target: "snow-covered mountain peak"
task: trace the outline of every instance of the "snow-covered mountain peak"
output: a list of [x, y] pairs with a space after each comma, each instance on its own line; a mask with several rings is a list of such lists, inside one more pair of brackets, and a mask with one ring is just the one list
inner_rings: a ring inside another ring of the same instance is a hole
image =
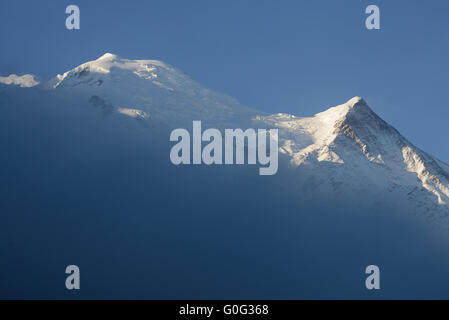
[[74, 87], [80, 84], [95, 85], [101, 86], [106, 78], [105, 75], [111, 75], [117, 81], [121, 80], [125, 81], [130, 77], [134, 76], [146, 80], [154, 80], [160, 77], [164, 78], [169, 73], [180, 76], [185, 76], [182, 72], [158, 60], [134, 60], [124, 59], [112, 53], [106, 53], [95, 60], [84, 63], [68, 71], [61, 75], [57, 75], [53, 87]]
[[337, 121], [346, 116], [350, 113], [354, 113], [370, 111], [372, 112], [368, 106], [363, 98], [357, 96], [352, 98], [345, 103], [328, 109], [315, 115], [315, 117], [320, 118], [328, 122], [333, 121]]
[[409, 144], [397, 131], [378, 116], [361, 97], [354, 97], [345, 103], [328, 109], [311, 117], [297, 117], [285, 114], [281, 114], [259, 117], [260, 121], [279, 128], [282, 132], [281, 137], [285, 137], [281, 151], [291, 156], [293, 164], [300, 165], [311, 160], [320, 162], [324, 161], [344, 163], [344, 154], [352, 151], [373, 163], [385, 164], [385, 158]]
[[99, 60], [104, 60], [109, 59], [111, 60], [120, 58], [116, 55], [111, 53], [106, 53], [104, 54], [96, 60], [98, 61]]
[[[427, 205], [432, 203], [446, 206], [441, 215], [448, 215], [447, 205], [449, 201], [449, 175], [448, 166], [416, 147], [405, 138], [394, 128], [377, 115], [361, 97], [354, 97], [345, 103], [328, 109], [311, 117], [303, 118], [285, 114], [278, 114], [256, 118], [269, 126], [279, 128], [279, 138], [280, 152], [286, 155], [293, 166], [299, 167], [303, 175], [308, 175], [311, 180], [328, 181], [337, 193], [344, 184], [356, 185], [360, 188], [378, 186], [379, 190], [385, 189], [389, 192], [397, 191], [421, 205], [426, 206], [426, 210], [432, 210]], [[307, 171], [301, 170], [307, 167]]]
[[96, 107], [101, 107], [108, 114], [127, 114], [118, 110], [133, 110], [139, 114], [146, 114], [145, 120], [151, 118], [153, 122], [163, 123], [165, 126], [188, 125], [189, 121], [201, 119], [215, 124], [232, 120], [234, 122], [239, 118], [249, 119], [258, 112], [239, 104], [236, 100], [229, 96], [214, 91], [204, 87], [180, 70], [158, 60], [135, 60], [125, 59], [111, 53], [106, 53], [97, 59], [84, 63], [54, 78], [48, 87], [65, 95], [73, 94], [79, 97], [83, 97]]
[[347, 105], [351, 107], [353, 107], [358, 104], [361, 103], [365, 103], [366, 105], [366, 103], [362, 97], [356, 96], [352, 98], [346, 102]]
[[282, 113], [266, 116], [257, 117], [256, 120], [278, 127], [293, 135], [296, 145], [310, 147], [311, 143], [315, 146], [328, 145], [332, 144], [340, 132], [340, 129], [346, 125], [367, 125], [370, 121], [379, 122], [380, 118], [371, 110], [363, 99], [359, 97], [355, 97], [342, 104], [330, 108], [311, 117], [299, 117], [292, 115]]

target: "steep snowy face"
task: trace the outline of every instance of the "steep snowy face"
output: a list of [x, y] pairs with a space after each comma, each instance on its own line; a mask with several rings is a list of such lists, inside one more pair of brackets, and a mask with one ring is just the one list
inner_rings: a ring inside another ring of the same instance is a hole
[[234, 99], [226, 95], [215, 92], [202, 86], [181, 71], [169, 65], [157, 60], [133, 60], [123, 59], [111, 53], [107, 53], [96, 60], [85, 63], [57, 77], [50, 82], [50, 87], [64, 94], [72, 93], [85, 96], [93, 105], [102, 107], [107, 114], [122, 114], [141, 119], [150, 119], [154, 122], [161, 122], [169, 126], [173, 126], [200, 119], [206, 122], [223, 122], [236, 121], [240, 118], [256, 114], [254, 110], [241, 105]]
[[[398, 181], [403, 184], [412, 185], [423, 188], [435, 195], [439, 204], [449, 204], [449, 173], [432, 157], [413, 145], [406, 139], [400, 135], [398, 131], [388, 124], [374, 113], [362, 99], [355, 104], [344, 118], [340, 119], [336, 124], [336, 132], [338, 135], [334, 142], [333, 149], [344, 148], [351, 144], [360, 150], [368, 161], [378, 164], [381, 167], [385, 168], [389, 175], [390, 181]], [[402, 174], [403, 170], [411, 174]], [[403, 179], [407, 176], [409, 177], [409, 181]]]
[[418, 206], [422, 206], [429, 211], [434, 209], [433, 204], [442, 205], [447, 209], [439, 215], [447, 215], [449, 202], [449, 175], [448, 166], [414, 146], [395, 129], [374, 113], [362, 98], [356, 96], [344, 104], [329, 109], [309, 118], [301, 118], [284, 114], [257, 117], [256, 121], [280, 128], [280, 151], [289, 157], [293, 166], [308, 168], [306, 174], [310, 173], [311, 178], [329, 182], [333, 187], [335, 192], [345, 192], [349, 189], [357, 190], [382, 190], [387, 193], [403, 195]]

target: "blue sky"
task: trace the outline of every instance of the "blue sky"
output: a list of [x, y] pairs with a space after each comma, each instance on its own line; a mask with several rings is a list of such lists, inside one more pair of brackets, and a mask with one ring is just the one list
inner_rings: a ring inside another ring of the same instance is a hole
[[[180, 1], [104, 1], [43, 1], [3, 0], [0, 4], [0, 75], [31, 73], [48, 78], [108, 52], [132, 59], [142, 58], [162, 60], [183, 70], [205, 86], [229, 94], [248, 106], [270, 112], [284, 112], [308, 116], [345, 101], [356, 95], [363, 96], [377, 113], [394, 126], [415, 144], [443, 160], [449, 163], [449, 149], [447, 143], [449, 132], [448, 88], [449, 80], [449, 2], [444, 0], [424, 1], [379, 1], [346, 0], [342, 1], [264, 1], [236, 0], [218, 1], [208, 0]], [[68, 31], [65, 27], [65, 7], [70, 4], [79, 5], [81, 12], [81, 31]], [[365, 29], [365, 7], [370, 4], [377, 4], [381, 11], [381, 30], [370, 30]]]

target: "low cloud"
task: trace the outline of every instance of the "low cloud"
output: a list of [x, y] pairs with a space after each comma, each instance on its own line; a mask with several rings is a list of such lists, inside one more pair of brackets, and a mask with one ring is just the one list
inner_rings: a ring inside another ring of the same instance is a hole
[[39, 84], [39, 82], [35, 80], [34, 76], [30, 74], [26, 74], [22, 76], [19, 76], [15, 74], [12, 74], [7, 77], [0, 77], [0, 83], [11, 85], [11, 84], [20, 86], [21, 87], [33, 87]]

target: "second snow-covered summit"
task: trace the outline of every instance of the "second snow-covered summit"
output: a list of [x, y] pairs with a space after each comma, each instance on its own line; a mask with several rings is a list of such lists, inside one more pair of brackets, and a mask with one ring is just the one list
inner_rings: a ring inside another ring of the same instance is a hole
[[85, 63], [56, 77], [51, 82], [50, 88], [64, 94], [86, 95], [88, 100], [101, 101], [105, 105], [115, 110], [124, 109], [132, 109], [149, 115], [153, 121], [162, 122], [169, 126], [175, 126], [188, 121], [201, 119], [207, 123], [220, 122], [228, 123], [243, 118], [248, 118], [258, 112], [240, 104], [231, 97], [206, 88], [178, 69], [158, 60], [132, 60], [121, 58], [111, 53], [107, 53], [96, 60]]

